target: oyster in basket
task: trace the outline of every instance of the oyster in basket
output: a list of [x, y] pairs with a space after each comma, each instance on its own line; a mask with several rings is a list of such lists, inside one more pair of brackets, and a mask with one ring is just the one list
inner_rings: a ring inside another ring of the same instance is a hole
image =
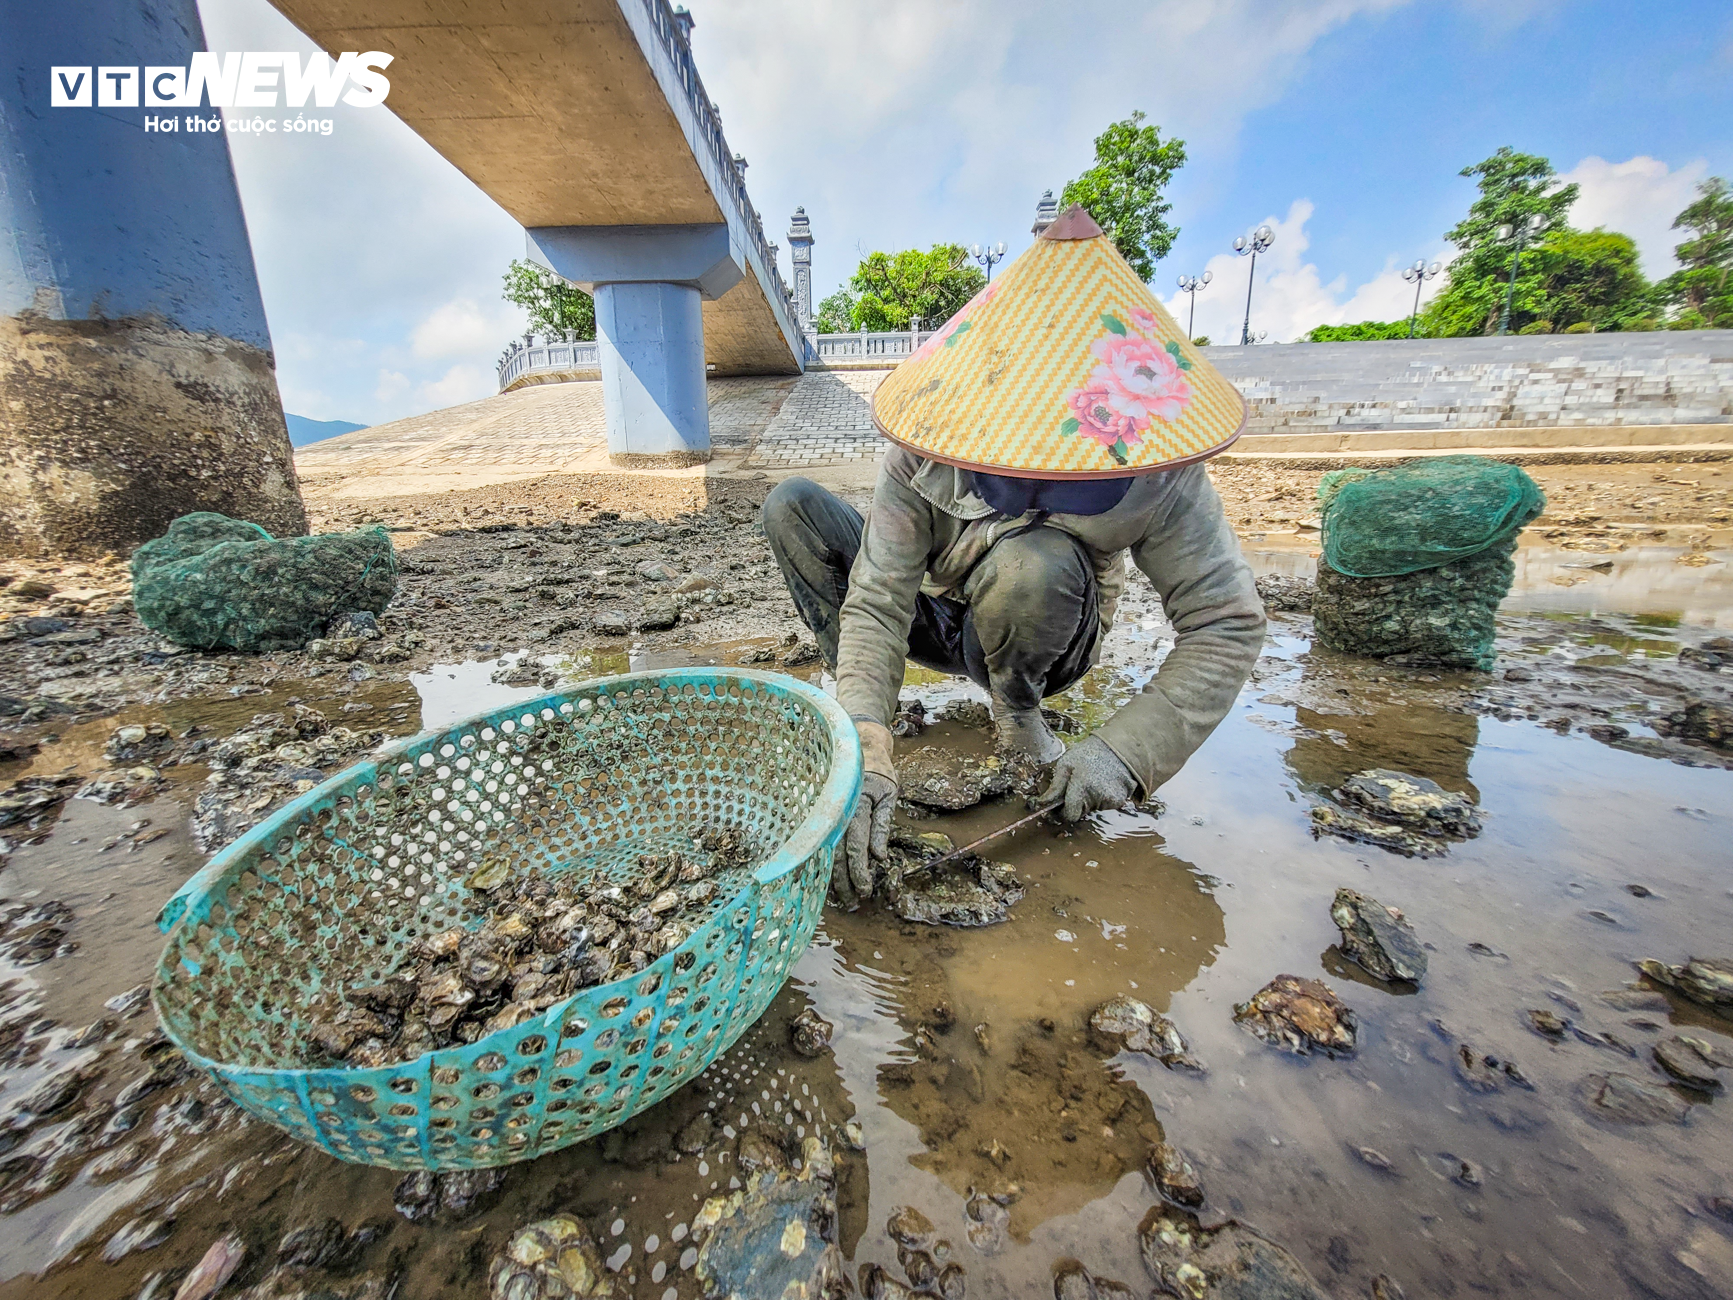
[[691, 839], [692, 848], [639, 854], [635, 871], [624, 881], [572, 872], [543, 875], [524, 872], [503, 852], [488, 859], [467, 878], [472, 901], [486, 906], [475, 929], [459, 924], [423, 936], [406, 951], [397, 967], [379, 981], [348, 981], [316, 1007], [304, 1031], [303, 1053], [309, 1060], [372, 1068], [409, 1060], [435, 1049], [470, 1043], [525, 1022], [582, 989], [628, 976], [682, 945], [730, 892], [718, 879], [752, 864], [751, 844], [739, 829], [705, 826]]

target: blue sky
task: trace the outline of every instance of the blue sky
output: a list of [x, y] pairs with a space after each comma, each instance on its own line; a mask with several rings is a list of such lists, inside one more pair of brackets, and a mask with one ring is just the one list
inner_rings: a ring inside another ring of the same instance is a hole
[[[1198, 331], [1236, 338], [1248, 267], [1228, 250], [1234, 236], [1266, 220], [1277, 227], [1276, 247], [1259, 261], [1252, 324], [1284, 342], [1319, 322], [1400, 316], [1412, 297], [1398, 269], [1418, 257], [1449, 257], [1441, 234], [1464, 212], [1474, 187], [1456, 171], [1504, 144], [1544, 155], [1585, 189], [1574, 220], [1631, 232], [1652, 276], [1671, 269], [1669, 222], [1704, 175], [1733, 176], [1733, 8], [1724, 3], [1618, 4], [1593, 0], [1167, 0], [1133, 6], [1121, 0], [690, 0], [698, 65], [735, 150], [749, 158], [749, 192], [778, 239], [795, 204], [805, 204], [816, 232], [815, 279], [822, 293], [844, 279], [862, 251], [954, 240], [1027, 246], [1035, 199], [1090, 164], [1092, 136], [1135, 108], [1187, 142], [1191, 159], [1171, 190], [1180, 237], [1154, 282], [1169, 297], [1177, 274], [1212, 269], [1217, 279], [1198, 299]], [[500, 274], [523, 240], [512, 221], [385, 110], [344, 110], [331, 138], [232, 140], [288, 409], [316, 418], [376, 422], [488, 394], [496, 355], [523, 318], [497, 297]], [[262, 0], [200, 0], [212, 49], [311, 48]]]

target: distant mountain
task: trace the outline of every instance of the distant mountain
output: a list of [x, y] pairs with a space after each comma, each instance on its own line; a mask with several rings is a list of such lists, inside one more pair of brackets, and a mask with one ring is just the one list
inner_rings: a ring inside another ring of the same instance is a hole
[[364, 428], [369, 426], [338, 420], [319, 421], [293, 414], [285, 414], [292, 447], [302, 447], [319, 441]]

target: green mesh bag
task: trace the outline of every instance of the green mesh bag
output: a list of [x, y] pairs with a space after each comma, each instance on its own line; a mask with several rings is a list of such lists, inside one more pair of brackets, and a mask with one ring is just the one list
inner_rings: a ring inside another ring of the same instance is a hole
[[1522, 468], [1474, 456], [1449, 456], [1376, 470], [1349, 469], [1325, 473], [1319, 486], [1324, 561], [1340, 575], [1369, 578], [1415, 573], [1474, 556], [1510, 541], [1545, 508], [1545, 496]]
[[1495, 615], [1514, 578], [1514, 537], [1474, 556], [1410, 573], [1368, 578], [1343, 575], [1321, 560], [1311, 607], [1317, 642], [1328, 649], [1415, 666], [1487, 670], [1495, 664]]
[[322, 633], [333, 614], [356, 611], [381, 613], [397, 591], [398, 565], [388, 533], [377, 527], [352, 532], [276, 539], [260, 526], [207, 511], [176, 518], [164, 536], [146, 543], [135, 552], [131, 565], [135, 609], [143, 624], [178, 644], [203, 649], [224, 647], [250, 652], [300, 648]]

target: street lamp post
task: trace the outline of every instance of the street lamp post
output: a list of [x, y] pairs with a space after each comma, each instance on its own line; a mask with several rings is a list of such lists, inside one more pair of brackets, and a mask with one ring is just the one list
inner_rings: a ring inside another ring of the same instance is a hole
[[1001, 242], [984, 247], [979, 244], [972, 246], [971, 253], [975, 260], [983, 265], [986, 269], [987, 279], [990, 284], [993, 266], [1004, 258], [1006, 251], [1006, 245]]
[[1502, 223], [1496, 228], [1495, 237], [1501, 241], [1511, 241], [1513, 245], [1509, 281], [1497, 331], [1498, 336], [1505, 336], [1508, 330], [1513, 305], [1514, 289], [1518, 273], [1520, 254], [1525, 244], [1539, 229], [1541, 222], [1537, 214], [1531, 213], [1515, 223]]
[[1424, 281], [1436, 277], [1441, 270], [1441, 262], [1435, 261], [1428, 266], [1424, 259], [1419, 259], [1413, 266], [1405, 268], [1402, 273], [1403, 280], [1414, 284], [1416, 289], [1414, 305], [1409, 322], [1408, 338], [1413, 339], [1421, 291]]
[[1260, 225], [1249, 238], [1242, 236], [1234, 239], [1233, 248], [1237, 255], [1251, 255], [1245, 316], [1242, 332], [1241, 345], [1249, 345], [1252, 341], [1249, 320], [1252, 290], [1255, 279], [1255, 263], [1257, 254], [1268, 250], [1273, 245], [1274, 231], [1267, 225]]
[[1178, 277], [1178, 287], [1190, 296], [1190, 309], [1188, 319], [1188, 341], [1195, 339], [1195, 296], [1197, 291], [1212, 281], [1214, 272], [1206, 270], [1201, 277], [1182, 275]]

